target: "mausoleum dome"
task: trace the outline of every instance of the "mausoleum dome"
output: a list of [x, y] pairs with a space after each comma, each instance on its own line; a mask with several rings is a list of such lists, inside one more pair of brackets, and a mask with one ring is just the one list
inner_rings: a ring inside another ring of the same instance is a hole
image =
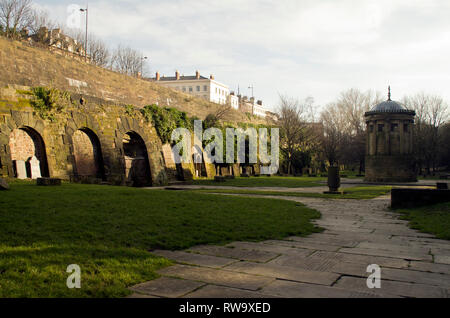
[[370, 110], [372, 112], [394, 112], [401, 111], [399, 112], [406, 110], [400, 103], [393, 101], [389, 99], [389, 100], [381, 102]]

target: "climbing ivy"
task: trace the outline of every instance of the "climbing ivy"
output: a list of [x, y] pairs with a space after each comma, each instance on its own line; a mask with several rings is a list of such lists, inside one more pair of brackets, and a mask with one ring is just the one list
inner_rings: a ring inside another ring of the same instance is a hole
[[170, 108], [166, 107], [163, 108], [156, 105], [149, 105], [140, 110], [147, 121], [151, 121], [163, 143], [169, 143], [171, 139], [171, 135], [173, 130], [177, 128], [186, 128], [192, 131], [193, 129], [193, 122], [194, 118], [189, 118], [186, 113], [178, 110], [174, 108]]
[[31, 105], [40, 116], [41, 118], [46, 119], [53, 121], [55, 120], [55, 113], [61, 111], [65, 105], [70, 99], [68, 92], [62, 92], [54, 88], [39, 87], [35, 87], [31, 89], [33, 97], [31, 101]]

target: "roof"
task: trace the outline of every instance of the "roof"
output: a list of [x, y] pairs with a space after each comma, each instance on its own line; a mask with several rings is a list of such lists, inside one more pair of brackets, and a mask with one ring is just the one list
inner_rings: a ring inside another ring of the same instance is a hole
[[[197, 80], [197, 78], [194, 74], [193, 76], [179, 76], [181, 77], [177, 80], [175, 76], [165, 77], [161, 76], [159, 80], [160, 81], [175, 81], [192, 80]], [[202, 76], [201, 75], [199, 79], [202, 80], [209, 79], [209, 78]], [[153, 79], [155, 79], [154, 77]]]
[[389, 85], [388, 92], [388, 100], [382, 102], [373, 107], [370, 111], [365, 113], [366, 116], [369, 115], [377, 113], [407, 113], [415, 116], [415, 112], [413, 110], [409, 110], [404, 107], [401, 103], [391, 100], [391, 94], [390, 87]]

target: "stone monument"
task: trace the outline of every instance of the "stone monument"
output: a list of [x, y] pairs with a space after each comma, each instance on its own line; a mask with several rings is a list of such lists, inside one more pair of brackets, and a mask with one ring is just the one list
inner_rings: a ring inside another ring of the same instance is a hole
[[31, 175], [31, 179], [36, 179], [41, 178], [41, 174], [40, 161], [34, 156], [28, 160], [30, 167]]
[[15, 160], [15, 164], [17, 177], [19, 179], [27, 179], [27, 173], [25, 161], [21, 160]]
[[415, 111], [406, 109], [399, 103], [391, 100], [390, 86], [388, 92], [388, 100], [377, 105], [369, 111], [365, 113], [367, 127], [365, 181], [372, 182], [413, 182], [418, 180], [415, 171], [413, 156], [413, 131]]

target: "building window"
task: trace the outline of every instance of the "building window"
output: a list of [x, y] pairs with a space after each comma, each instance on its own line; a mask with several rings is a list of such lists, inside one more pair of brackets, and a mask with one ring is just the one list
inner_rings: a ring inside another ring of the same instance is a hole
[[186, 87], [184, 87], [182, 88], [183, 92], [186, 92]]
[[196, 88], [198, 93], [199, 91], [200, 93], [200, 86], [198, 86]]
[[189, 87], [189, 92], [192, 92], [193, 90], [193, 88], [191, 87]]
[[215, 91], [216, 95], [218, 92], [218, 88], [216, 86]]
[[203, 89], [205, 90], [203, 91], [207, 91], [208, 89], [207, 85], [204, 85]]
[[378, 132], [383, 132], [384, 126], [384, 124], [378, 124]]
[[407, 123], [406, 122], [403, 126], [403, 129], [405, 133], [407, 133], [409, 129], [409, 127]]
[[394, 123], [396, 124], [391, 124], [391, 132], [394, 132], [398, 131], [398, 124]]
[[374, 129], [374, 126], [372, 125], [370, 125], [369, 128], [370, 133], [373, 133]]

